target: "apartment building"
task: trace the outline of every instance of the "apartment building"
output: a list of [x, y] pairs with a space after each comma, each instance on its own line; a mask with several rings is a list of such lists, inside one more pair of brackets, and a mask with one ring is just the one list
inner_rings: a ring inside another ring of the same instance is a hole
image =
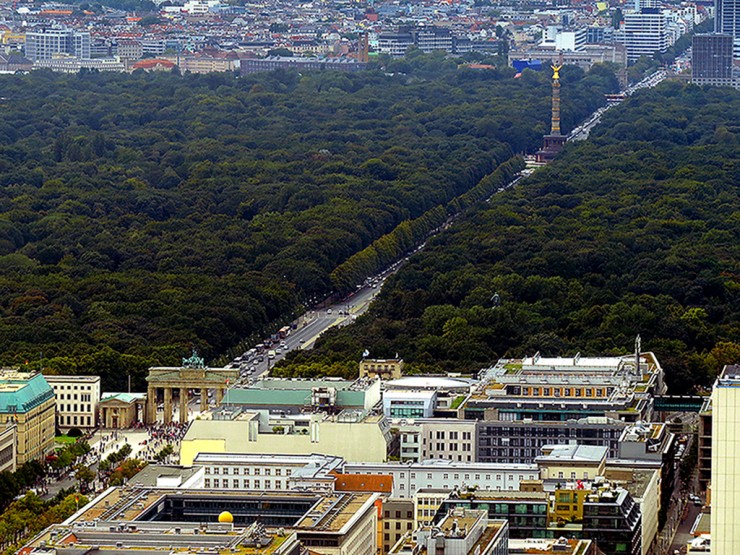
[[50, 375], [46, 375], [45, 379], [54, 392], [56, 404], [56, 423], [58, 428], [65, 431], [75, 427], [84, 430], [96, 428], [98, 419], [99, 405], [101, 396], [100, 377], [96, 376]]

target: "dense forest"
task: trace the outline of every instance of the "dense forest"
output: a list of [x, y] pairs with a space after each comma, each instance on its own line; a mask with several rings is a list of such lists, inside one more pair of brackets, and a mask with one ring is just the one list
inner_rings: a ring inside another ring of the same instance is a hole
[[273, 372], [285, 375], [310, 375], [328, 370], [335, 375], [354, 375], [363, 349], [369, 349], [371, 356], [403, 356], [412, 372], [471, 371], [502, 357], [531, 354], [623, 354], [633, 349], [635, 335], [641, 334], [643, 348], [656, 352], [666, 370], [671, 390], [680, 394], [707, 383], [722, 365], [740, 361], [740, 127], [740, 92], [722, 88], [703, 88], [671, 82], [639, 93], [605, 114], [588, 141], [567, 145], [561, 157], [522, 182], [517, 188], [501, 193], [436, 238], [387, 282], [373, 308], [352, 326], [325, 334], [313, 353], [294, 353]]
[[[371, 71], [354, 74], [277, 72], [240, 78], [230, 74], [188, 75], [135, 73], [131, 75], [95, 74], [61, 75], [42, 71], [0, 78], [0, 320], [1, 364], [40, 364], [50, 371], [102, 374], [106, 390], [123, 388], [129, 373], [138, 387], [148, 365], [175, 363], [194, 346], [209, 360], [293, 313], [302, 304], [332, 292], [332, 271], [404, 222], [419, 218], [474, 190], [482, 180], [517, 153], [536, 149], [548, 123], [549, 76], [530, 72], [515, 80], [510, 69], [481, 71], [461, 68], [441, 56], [416, 54], [395, 64], [392, 72]], [[616, 89], [616, 78], [607, 67], [596, 67], [587, 74], [576, 68], [563, 69], [563, 120], [566, 130], [603, 102], [603, 93]]]

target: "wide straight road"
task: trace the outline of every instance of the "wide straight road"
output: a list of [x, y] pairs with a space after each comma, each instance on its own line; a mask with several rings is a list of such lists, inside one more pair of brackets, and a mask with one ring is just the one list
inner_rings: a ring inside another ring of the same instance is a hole
[[[296, 327], [279, 345], [275, 345], [259, 355], [254, 356], [246, 360], [232, 362], [233, 367], [239, 367], [241, 376], [238, 386], [269, 374], [269, 370], [274, 364], [283, 359], [288, 352], [297, 349], [307, 349], [312, 348], [318, 338], [329, 328], [350, 324], [360, 315], [366, 312], [382, 286], [386, 278], [394, 273], [406, 259], [404, 259], [381, 274], [373, 278], [342, 301], [322, 308], [308, 311], [292, 323]], [[274, 358], [267, 354], [274, 350]]]

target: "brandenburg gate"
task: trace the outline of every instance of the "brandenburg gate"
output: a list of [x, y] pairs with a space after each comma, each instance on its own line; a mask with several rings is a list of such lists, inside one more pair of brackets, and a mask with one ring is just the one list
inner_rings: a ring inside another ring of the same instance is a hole
[[163, 419], [165, 424], [173, 421], [173, 390], [178, 390], [179, 402], [179, 422], [185, 424], [188, 420], [188, 403], [190, 390], [200, 391], [200, 410], [204, 413], [208, 408], [208, 391], [213, 389], [216, 405], [220, 404], [226, 389], [237, 382], [239, 375], [238, 369], [216, 368], [205, 368], [204, 360], [194, 351], [190, 358], [182, 358], [182, 367], [154, 367], [149, 369], [149, 373], [146, 379], [148, 383], [146, 418], [146, 424], [154, 424], [157, 420], [158, 389], [163, 389]]

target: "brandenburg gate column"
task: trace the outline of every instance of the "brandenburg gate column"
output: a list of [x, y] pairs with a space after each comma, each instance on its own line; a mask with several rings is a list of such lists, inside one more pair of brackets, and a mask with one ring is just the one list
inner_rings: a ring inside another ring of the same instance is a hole
[[208, 389], [206, 388], [201, 388], [200, 403], [200, 411], [205, 413], [208, 409]]
[[182, 424], [186, 424], [188, 421], [188, 388], [184, 387], [180, 387], [179, 390], [180, 395], [179, 422]]
[[224, 394], [224, 389], [220, 388], [216, 388], [215, 391], [215, 400], [217, 407], [221, 404]]
[[157, 388], [149, 385], [147, 392], [147, 403], [145, 421], [148, 424], [152, 424], [156, 423], [157, 417]]
[[172, 419], [172, 387], [163, 387], [164, 397], [164, 409], [163, 420], [165, 424], [171, 423]]

